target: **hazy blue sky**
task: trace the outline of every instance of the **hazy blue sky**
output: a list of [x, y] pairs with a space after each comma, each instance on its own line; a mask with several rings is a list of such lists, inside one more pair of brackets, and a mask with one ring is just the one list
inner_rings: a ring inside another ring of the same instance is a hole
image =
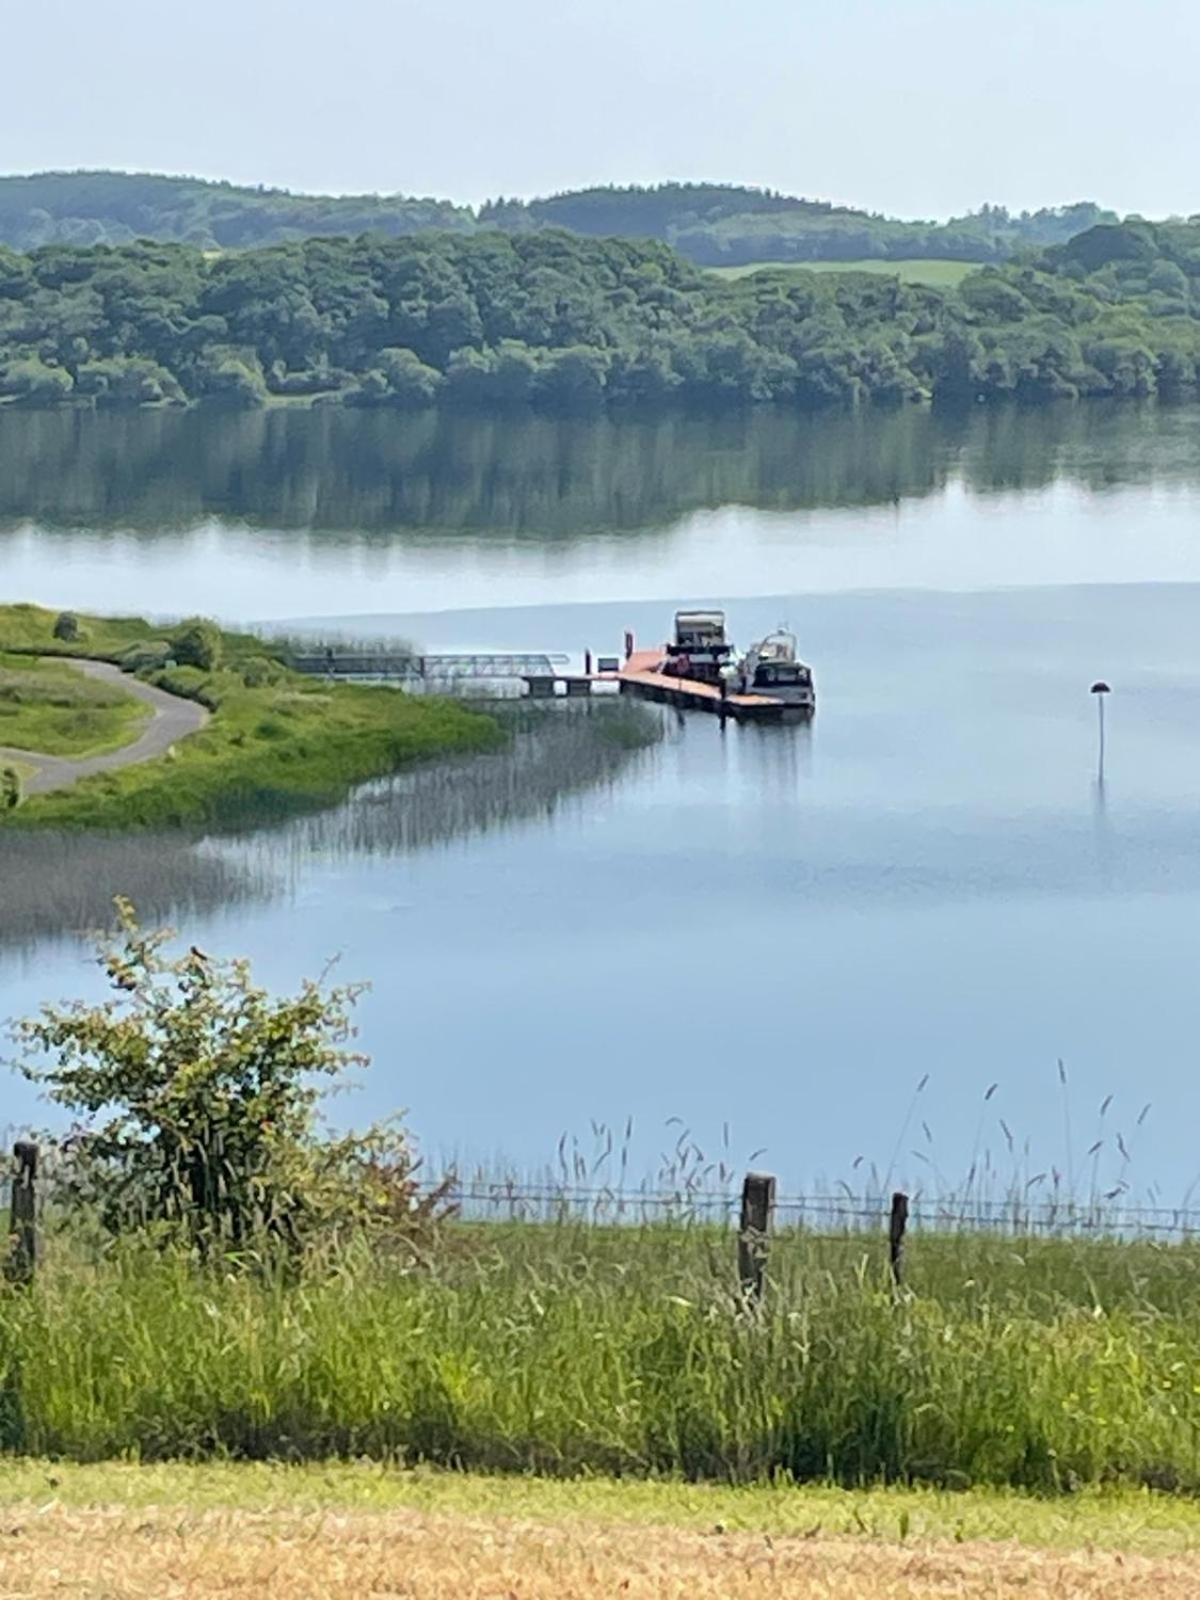
[[944, 215], [992, 199], [1016, 207], [1088, 198], [1152, 214], [1200, 211], [1200, 5], [1188, 0], [809, 0], [331, 0], [1, 0], [6, 83], [0, 107], [0, 170], [106, 166], [175, 171], [316, 190], [425, 192], [473, 201], [502, 192], [528, 195], [586, 183], [696, 177], [756, 183], [908, 215]]

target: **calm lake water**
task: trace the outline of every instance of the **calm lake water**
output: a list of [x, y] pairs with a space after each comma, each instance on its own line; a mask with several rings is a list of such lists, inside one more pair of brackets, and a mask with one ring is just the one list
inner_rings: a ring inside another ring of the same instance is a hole
[[[862, 1179], [861, 1157], [884, 1178], [948, 1187], [989, 1158], [999, 1186], [1057, 1168], [1078, 1191], [1127, 1182], [1138, 1197], [1178, 1204], [1200, 1175], [1200, 1090], [1192, 1025], [1200, 898], [1200, 411], [1095, 408], [1036, 413], [635, 423], [457, 422], [289, 412], [245, 416], [7, 416], [0, 420], [0, 598], [167, 614], [189, 611], [412, 637], [435, 648], [615, 649], [624, 628], [660, 638], [678, 602], [723, 601], [742, 644], [786, 619], [816, 668], [820, 708], [811, 729], [719, 729], [711, 719], [668, 719], [661, 743], [621, 761], [586, 757], [566, 723], [494, 766], [415, 776], [371, 791], [332, 816], [202, 845], [80, 844], [48, 861], [41, 843], [0, 840], [0, 1014], [96, 988], [77, 929], [114, 885], [185, 918], [189, 939], [253, 957], [268, 982], [290, 984], [339, 953], [342, 975], [375, 983], [362, 1011], [363, 1041], [376, 1063], [336, 1116], [356, 1120], [404, 1107], [428, 1151], [537, 1166], [566, 1132], [590, 1149], [593, 1123], [635, 1126], [636, 1159], [647, 1165], [688, 1126], [701, 1148], [742, 1160], [757, 1148], [788, 1183]], [[1112, 682], [1105, 784], [1097, 784], [1094, 678]], [[26, 1086], [12, 1086], [10, 1120], [39, 1114]], [[582, 763], [587, 785], [564, 795], [561, 778]]]

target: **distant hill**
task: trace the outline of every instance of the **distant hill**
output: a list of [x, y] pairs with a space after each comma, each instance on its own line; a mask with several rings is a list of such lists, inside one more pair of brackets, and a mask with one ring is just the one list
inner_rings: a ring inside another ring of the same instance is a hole
[[497, 199], [475, 210], [443, 200], [402, 196], [314, 196], [179, 177], [109, 172], [59, 172], [0, 178], [0, 243], [24, 252], [48, 244], [124, 244], [140, 238], [192, 244], [203, 249], [235, 250], [332, 235], [397, 237], [432, 230], [472, 233], [483, 230], [519, 233], [559, 227], [582, 235], [650, 238], [669, 243], [697, 265], [731, 266], [768, 261], [778, 262], [943, 259], [990, 262], [1006, 259], [1019, 249], [1059, 244], [1098, 224], [1114, 224], [1120, 219], [1091, 201], [1016, 215], [994, 205], [944, 223], [898, 220], [860, 210], [743, 186], [691, 183], [591, 188], [528, 201]]
[[1020, 248], [1056, 245], [1098, 224], [1118, 222], [1117, 214], [1089, 201], [1014, 215], [1003, 207], [989, 206], [943, 223], [899, 220], [853, 208], [740, 186], [672, 183], [648, 187], [598, 187], [526, 202], [500, 200], [481, 207], [479, 221], [514, 231], [552, 225], [587, 235], [649, 237], [669, 243], [698, 265], [731, 266], [753, 262], [856, 261], [942, 258], [981, 262], [1005, 260]]
[[238, 249], [326, 235], [356, 236], [367, 233], [396, 237], [429, 230], [473, 231], [477, 225], [473, 211], [446, 201], [395, 196], [321, 197], [180, 177], [110, 172], [57, 172], [34, 175], [0, 177], [0, 243], [23, 251], [54, 243], [83, 245], [128, 243], [138, 238], [187, 243], [210, 249]]

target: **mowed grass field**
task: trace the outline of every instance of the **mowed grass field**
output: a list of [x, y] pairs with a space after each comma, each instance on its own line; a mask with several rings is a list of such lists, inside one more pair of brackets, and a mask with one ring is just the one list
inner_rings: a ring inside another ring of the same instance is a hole
[[149, 708], [121, 689], [85, 679], [77, 669], [63, 662], [0, 653], [0, 745], [53, 756], [80, 757], [113, 751], [132, 741], [149, 715]]
[[954, 260], [930, 259], [909, 259], [888, 261], [875, 259], [854, 261], [819, 261], [800, 263], [761, 262], [742, 265], [709, 269], [717, 276], [732, 280], [763, 272], [781, 273], [790, 276], [805, 272], [838, 273], [855, 272], [897, 277], [905, 283], [921, 284], [944, 288], [954, 287], [969, 273], [979, 269], [979, 263]]
[[401, 1471], [370, 1465], [72, 1466], [46, 1462], [9, 1462], [0, 1468], [0, 1592], [34, 1600], [71, 1594], [142, 1600], [163, 1595], [287, 1597], [291, 1600], [350, 1600], [365, 1595], [405, 1596], [410, 1600], [599, 1600], [616, 1595], [638, 1600], [755, 1600], [785, 1594], [798, 1600], [907, 1600], [952, 1594], [962, 1600], [1126, 1600], [1192, 1600], [1200, 1554], [1200, 1521], [1191, 1505], [1145, 1494], [1086, 1493], [1061, 1502], [997, 1493], [773, 1487], [743, 1489], [594, 1479], [568, 1482]]

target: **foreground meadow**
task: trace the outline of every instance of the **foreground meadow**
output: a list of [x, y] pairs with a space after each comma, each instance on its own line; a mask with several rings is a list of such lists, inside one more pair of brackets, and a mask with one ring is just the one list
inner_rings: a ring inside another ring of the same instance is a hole
[[75, 1466], [20, 1461], [0, 1467], [0, 1592], [34, 1599], [71, 1593], [135, 1600], [170, 1595], [255, 1595], [337, 1600], [366, 1594], [444, 1600], [521, 1596], [521, 1600], [593, 1600], [616, 1594], [649, 1600], [788, 1594], [802, 1600], [909, 1600], [938, 1595], [995, 1600], [1021, 1596], [1099, 1600], [1155, 1595], [1156, 1600], [1184, 1600], [1194, 1594], [1200, 1524], [1189, 1506], [1151, 1494], [1084, 1494], [1059, 1502], [996, 1493], [774, 1488], [742, 1489], [595, 1479], [569, 1483], [388, 1470], [373, 1466]]

